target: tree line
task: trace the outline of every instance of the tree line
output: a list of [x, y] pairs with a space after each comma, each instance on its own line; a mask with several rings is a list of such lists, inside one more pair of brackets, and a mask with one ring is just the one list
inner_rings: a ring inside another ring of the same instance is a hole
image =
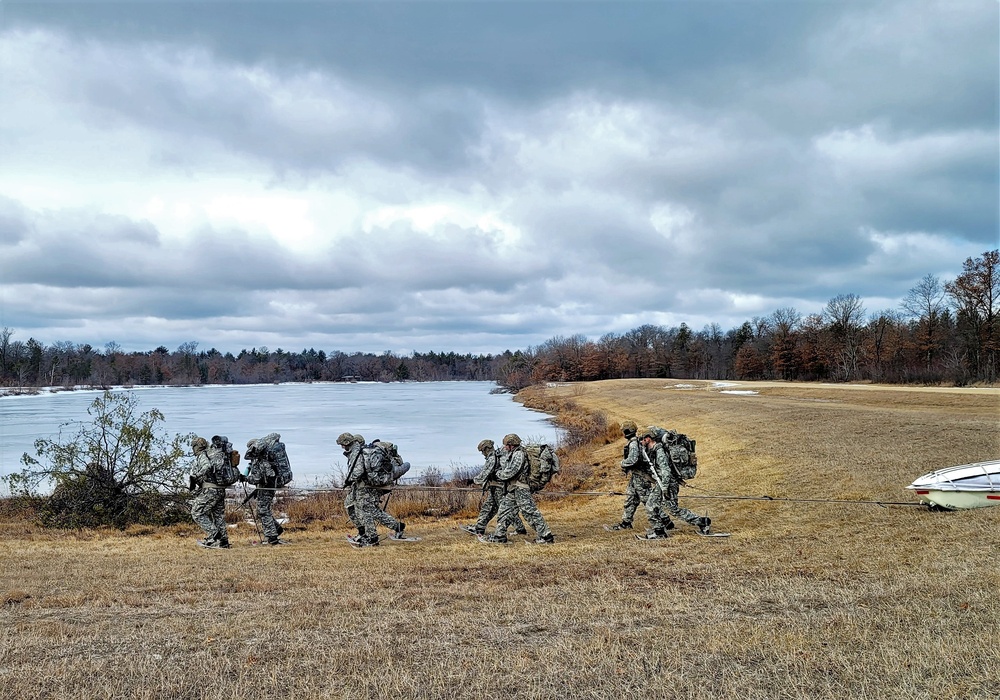
[[911, 288], [898, 307], [868, 312], [857, 294], [838, 294], [818, 313], [804, 315], [789, 306], [751, 319], [728, 331], [713, 323], [697, 331], [682, 323], [674, 328], [645, 324], [621, 334], [609, 333], [594, 341], [582, 335], [554, 337], [536, 347], [496, 354], [461, 354], [453, 352], [414, 352], [407, 356], [308, 349], [297, 352], [256, 347], [236, 354], [199, 350], [197, 342], [184, 343], [173, 352], [162, 346], [148, 352], [124, 352], [114, 341], [99, 349], [66, 341], [46, 345], [33, 338], [17, 341], [13, 328], [0, 329], [0, 384], [5, 387], [230, 384], [326, 381], [396, 381], [493, 380], [511, 391], [544, 381], [582, 381], [618, 378], [764, 379], [966, 384], [972, 382], [996, 383], [1000, 369], [1000, 251], [992, 250], [965, 261], [962, 274], [947, 282], [929, 274]]

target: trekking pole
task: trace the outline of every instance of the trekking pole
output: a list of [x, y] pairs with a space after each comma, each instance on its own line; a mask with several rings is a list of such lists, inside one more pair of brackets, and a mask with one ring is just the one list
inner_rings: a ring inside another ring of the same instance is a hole
[[[255, 527], [255, 531], [258, 537], [258, 542], [263, 542], [264, 539], [262, 530], [257, 520], [254, 507], [249, 507], [248, 509]], [[242, 484], [245, 497], [243, 505], [248, 507], [249, 501], [254, 494], [248, 493], [245, 480]]]

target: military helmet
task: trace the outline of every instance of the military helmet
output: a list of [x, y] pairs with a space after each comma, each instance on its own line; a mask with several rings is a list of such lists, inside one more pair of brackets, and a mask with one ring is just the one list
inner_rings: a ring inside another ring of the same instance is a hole
[[489, 439], [484, 439], [477, 444], [477, 450], [481, 452], [485, 452], [486, 450], [494, 448], [494, 442]]
[[340, 434], [336, 440], [337, 444], [343, 447], [347, 447], [354, 442], [354, 435], [345, 431], [344, 433]]
[[638, 433], [638, 438], [641, 440], [647, 438], [647, 437], [652, 438], [653, 434], [648, 427]]
[[521, 438], [516, 434], [511, 433], [506, 435], [503, 439], [503, 444], [506, 446], [521, 446]]
[[630, 420], [626, 420], [619, 425], [623, 433], [630, 433], [635, 434], [637, 430], [637, 426], [635, 422]]
[[367, 444], [363, 436], [359, 434], [355, 434], [351, 437], [353, 437], [353, 441], [362, 445], [363, 445]]
[[195, 437], [192, 442], [192, 447], [195, 453], [201, 452], [207, 449], [209, 443], [205, 438], [201, 437]]

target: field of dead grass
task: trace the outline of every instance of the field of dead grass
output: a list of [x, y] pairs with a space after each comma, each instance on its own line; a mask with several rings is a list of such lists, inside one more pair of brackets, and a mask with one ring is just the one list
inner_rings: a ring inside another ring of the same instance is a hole
[[[730, 539], [701, 539], [684, 525], [666, 542], [644, 542], [600, 528], [620, 518], [621, 496], [552, 497], [541, 504], [558, 538], [553, 547], [482, 545], [457, 529], [458, 519], [412, 518], [408, 527], [424, 541], [355, 551], [345, 545], [346, 525], [340, 513], [289, 527], [290, 547], [249, 547], [250, 529], [238, 526], [229, 552], [195, 548], [193, 526], [120, 532], [54, 533], [20, 521], [5, 522], [0, 557], [0, 698], [567, 698], [994, 698], [1000, 685], [1000, 508], [937, 514], [918, 507], [721, 499], [718, 495], [913, 501], [903, 486], [934, 468], [1000, 456], [1000, 392], [746, 383], [736, 387], [667, 380], [629, 380], [531, 389], [520, 398], [572, 421], [594, 414], [611, 426], [626, 418], [678, 428], [698, 439], [700, 475], [681, 495], [682, 504], [710, 515]], [[614, 430], [594, 430], [598, 444], [571, 449], [563, 478], [586, 490], [621, 490], [620, 441], [607, 442]]]

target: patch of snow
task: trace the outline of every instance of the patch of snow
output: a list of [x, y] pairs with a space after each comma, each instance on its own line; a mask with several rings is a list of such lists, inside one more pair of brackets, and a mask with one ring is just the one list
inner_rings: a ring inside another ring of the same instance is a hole
[[723, 390], [718, 393], [737, 395], [758, 395], [758, 392], [753, 390]]

